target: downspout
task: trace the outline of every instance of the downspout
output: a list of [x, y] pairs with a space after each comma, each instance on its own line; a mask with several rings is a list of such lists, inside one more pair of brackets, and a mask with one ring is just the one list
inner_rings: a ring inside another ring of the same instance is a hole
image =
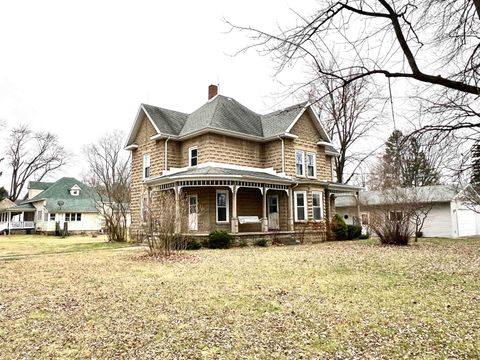
[[285, 173], [285, 147], [284, 140], [279, 134], [278, 137], [281, 141], [281, 159], [282, 173]]
[[168, 141], [170, 140], [170, 136], [169, 135], [165, 141], [164, 156], [164, 171], [167, 171], [168, 169]]

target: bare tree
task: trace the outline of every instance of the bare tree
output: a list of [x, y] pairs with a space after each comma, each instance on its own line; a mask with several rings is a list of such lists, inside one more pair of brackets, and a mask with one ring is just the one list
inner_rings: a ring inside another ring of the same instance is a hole
[[[157, 191], [142, 195], [142, 199], [148, 200], [142, 203], [142, 218], [144, 236], [149, 248], [149, 254], [155, 256], [170, 256], [174, 251], [186, 250], [186, 239], [179, 233], [186, 227], [189, 211], [189, 205], [188, 200], [185, 196], [181, 196], [176, 200], [174, 191], [166, 191]], [[196, 211], [198, 217], [198, 209]]]
[[118, 131], [115, 131], [104, 136], [96, 143], [86, 146], [84, 150], [89, 166], [89, 171], [87, 181], [97, 192], [98, 198], [96, 203], [97, 207], [105, 222], [105, 228], [109, 241], [127, 241], [128, 237], [128, 221], [130, 198], [130, 162], [128, 157], [124, 156], [123, 145], [124, 134]]
[[416, 188], [392, 188], [379, 191], [377, 195], [380, 200], [378, 204], [365, 204], [370, 214], [370, 227], [379, 237], [383, 244], [403, 245], [407, 245], [412, 237], [417, 241], [418, 234], [423, 228], [426, 220], [433, 208], [432, 196], [430, 187], [420, 187]]
[[[427, 85], [425, 97], [420, 91], [418, 97], [431, 101], [426, 109], [438, 108], [442, 114], [451, 115], [440, 118], [436, 117], [432, 124], [421, 127], [425, 131], [447, 132], [480, 127], [480, 0], [342, 0], [338, 1], [325, 0], [319, 1], [318, 11], [312, 16], [304, 17], [300, 16], [297, 25], [284, 29], [280, 28], [277, 35], [249, 27], [232, 25], [233, 29], [248, 32], [254, 42], [243, 51], [255, 47], [263, 54], [271, 55], [278, 64], [278, 72], [301, 63], [315, 64], [319, 78], [325, 78], [335, 83], [335, 88], [340, 88], [365, 78], [383, 77], [388, 80], [389, 90], [392, 81], [404, 79], [401, 85], [410, 84]], [[312, 82], [319, 80], [315, 77]]]
[[43, 179], [48, 174], [52, 173], [60, 168], [64, 165], [68, 155], [62, 146], [59, 144], [57, 135], [47, 132], [34, 132], [26, 125], [21, 125], [12, 130], [8, 139], [6, 157], [12, 171], [9, 199], [15, 201], [20, 195], [24, 187], [29, 179], [34, 178], [39, 181]]
[[[337, 183], [348, 183], [356, 173], [361, 164], [371, 156], [374, 151], [369, 151], [365, 152], [354, 151], [353, 147], [361, 140], [365, 138], [378, 124], [378, 118], [372, 115], [372, 102], [373, 98], [370, 93], [366, 79], [361, 79], [357, 82], [349, 84], [339, 89], [335, 89], [335, 84], [331, 79], [325, 78], [321, 78], [321, 84], [318, 88], [315, 84], [312, 84], [312, 89], [309, 94], [313, 102], [318, 102], [318, 106], [323, 120], [329, 134], [339, 152], [339, 156], [334, 158]], [[346, 174], [346, 169], [349, 165], [352, 168], [349, 175]]]

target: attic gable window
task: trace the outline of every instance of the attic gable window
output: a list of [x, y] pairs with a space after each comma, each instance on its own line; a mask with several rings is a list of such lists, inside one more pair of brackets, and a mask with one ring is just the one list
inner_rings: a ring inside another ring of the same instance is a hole
[[77, 185], [74, 185], [70, 190], [70, 194], [73, 196], [79, 196], [81, 188]]
[[145, 179], [150, 177], [150, 155], [148, 154], [144, 154], [143, 157], [143, 178]]
[[304, 151], [298, 150], [295, 153], [296, 171], [296, 175], [299, 176], [304, 176], [305, 160], [305, 155]]
[[195, 145], [195, 147], [190, 147], [189, 150], [189, 166], [197, 166], [198, 162], [198, 149]]

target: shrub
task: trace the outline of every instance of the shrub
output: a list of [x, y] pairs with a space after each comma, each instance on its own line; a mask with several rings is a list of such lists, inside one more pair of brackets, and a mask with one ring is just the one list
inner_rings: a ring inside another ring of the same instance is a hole
[[186, 250], [197, 250], [201, 248], [202, 246], [202, 244], [197, 240], [193, 238], [191, 238], [186, 241]]
[[363, 228], [359, 225], [347, 225], [347, 228], [348, 240], [356, 239], [360, 237], [362, 229]]
[[239, 241], [238, 246], [241, 247], [247, 247], [248, 245], [247, 240], [245, 238], [241, 238]]
[[357, 238], [360, 239], [368, 239], [370, 238], [370, 234], [368, 233], [364, 234], [362, 234]]
[[332, 220], [331, 229], [334, 236], [335, 240], [346, 240], [348, 237], [348, 230], [347, 226], [345, 222], [340, 215], [336, 214], [335, 215]]
[[422, 238], [423, 236], [423, 232], [421, 231], [417, 231], [416, 234], [417, 239], [418, 238]]
[[259, 239], [257, 239], [254, 244], [256, 246], [263, 247], [267, 247], [267, 240], [263, 238]]
[[225, 231], [214, 231], [209, 234], [208, 244], [208, 248], [213, 249], [224, 249], [229, 248], [231, 244], [233, 241], [233, 236], [229, 234]]
[[385, 219], [385, 217], [381, 218], [379, 217], [378, 221], [373, 221], [371, 225], [372, 228], [379, 237], [382, 244], [391, 245], [408, 245], [412, 233], [409, 222], [402, 219], [402, 221], [393, 220]]

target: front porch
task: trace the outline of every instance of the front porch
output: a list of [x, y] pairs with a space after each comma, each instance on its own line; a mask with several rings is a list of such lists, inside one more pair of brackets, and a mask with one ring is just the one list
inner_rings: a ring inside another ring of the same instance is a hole
[[186, 198], [188, 205], [188, 218], [178, 222], [177, 232], [201, 237], [206, 236], [213, 231], [226, 231], [234, 235], [243, 235], [247, 237], [253, 237], [272, 234], [290, 234], [294, 233], [293, 220], [293, 211], [291, 197], [291, 191], [287, 185], [221, 180], [213, 180], [209, 181], [186, 181], [178, 182], [167, 188], [155, 187], [151, 190], [151, 198], [154, 203], [156, 191], [171, 191], [175, 193], [176, 207], [180, 206], [180, 198]]
[[11, 231], [24, 230], [29, 231], [35, 229], [35, 220], [34, 222], [35, 214], [35, 209], [21, 210], [15, 210], [9, 209], [0, 213], [0, 232], [5, 232], [10, 233]]

